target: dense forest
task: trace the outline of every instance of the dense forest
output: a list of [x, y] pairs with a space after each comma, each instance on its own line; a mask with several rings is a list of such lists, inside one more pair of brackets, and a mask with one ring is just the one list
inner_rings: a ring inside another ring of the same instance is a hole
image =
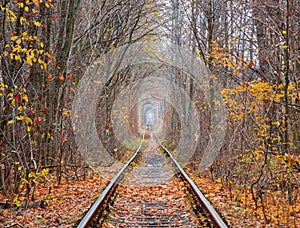
[[[123, 47], [129, 47], [141, 41], [161, 41], [165, 40], [194, 54], [196, 60], [208, 69], [211, 79], [218, 81], [223, 102], [226, 108], [226, 126], [221, 148], [213, 162], [203, 169], [201, 159], [209, 137], [214, 108], [197, 85], [197, 81], [178, 68], [164, 66], [173, 76], [172, 82], [187, 93], [197, 112], [201, 114], [199, 118], [200, 136], [191, 160], [187, 165], [188, 169], [197, 176], [205, 175], [228, 191], [227, 197], [229, 201], [238, 202], [241, 219], [253, 214], [262, 216], [264, 223], [296, 227], [295, 214], [299, 213], [300, 161], [300, 4], [298, 0], [243, 0], [165, 0], [98, 0], [1, 0], [0, 11], [0, 127], [0, 194], [18, 206], [24, 203], [26, 208], [35, 198], [36, 189], [41, 185], [60, 184], [66, 180], [77, 179], [87, 175], [89, 168], [75, 140], [77, 132], [73, 125], [73, 103], [78, 85], [85, 73], [100, 57]], [[122, 162], [130, 146], [121, 144], [115, 136], [111, 116], [115, 99], [122, 89], [141, 79], [145, 79], [157, 65], [149, 63], [142, 70], [135, 66], [129, 66], [116, 73], [105, 83], [98, 99], [97, 109], [98, 133], [106, 150]], [[170, 106], [168, 110], [169, 118], [164, 121], [169, 122], [166, 145], [175, 150], [180, 136], [181, 121], [175, 109]]]

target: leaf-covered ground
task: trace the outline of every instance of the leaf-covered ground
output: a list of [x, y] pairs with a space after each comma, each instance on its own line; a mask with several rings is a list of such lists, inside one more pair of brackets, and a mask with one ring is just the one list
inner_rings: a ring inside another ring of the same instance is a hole
[[[97, 175], [86, 180], [80, 180], [65, 182], [64, 180], [60, 186], [52, 185], [45, 187], [41, 187], [37, 188], [35, 202], [30, 202], [30, 208], [24, 211], [24, 207], [18, 210], [12, 209], [0, 209], [0, 227], [11, 227], [18, 224], [24, 227], [70, 227], [74, 226], [74, 222], [89, 208], [95, 197], [103, 188], [107, 182]], [[8, 198], [0, 195], [0, 202], [5, 202]], [[43, 206], [39, 206], [41, 201], [43, 202]]]
[[[86, 180], [79, 180], [68, 182], [63, 182], [60, 186], [51, 185], [51, 190], [49, 194], [49, 187], [41, 187], [37, 189], [36, 202], [46, 201], [45, 207], [35, 206], [33, 201], [29, 203], [35, 207], [30, 208], [25, 212], [23, 208], [17, 211], [13, 209], [0, 209], [0, 227], [10, 227], [16, 224], [26, 227], [70, 227], [74, 226], [74, 222], [86, 211], [107, 182], [103, 180], [100, 176], [94, 176]], [[193, 174], [192, 177], [211, 202], [214, 207], [225, 217], [230, 227], [300, 227], [300, 207], [298, 199], [293, 207], [289, 207], [285, 198], [280, 196], [277, 192], [273, 192], [273, 199], [267, 199], [275, 201], [271, 207], [267, 209], [268, 216], [271, 220], [269, 225], [265, 223], [263, 214], [261, 209], [256, 210], [252, 201], [250, 192], [242, 194], [238, 191], [234, 189], [230, 191], [222, 185], [221, 181], [214, 181], [202, 174], [200, 178], [198, 174]], [[6, 198], [0, 195], [0, 202], [5, 202]], [[161, 192], [166, 192], [169, 198], [172, 190], [168, 193], [166, 188]], [[154, 187], [153, 191], [157, 191]]]
[[[248, 190], [245, 192], [238, 189], [232, 189], [230, 190], [224, 186], [220, 180], [213, 181], [209, 177], [205, 178], [203, 172], [200, 178], [198, 173], [191, 176], [215, 208], [218, 211], [225, 217], [227, 222], [230, 227], [300, 227], [300, 206], [299, 199], [295, 199], [295, 203], [293, 206], [289, 206], [287, 197], [283, 196], [281, 191], [277, 191], [269, 192], [268, 197], [265, 199], [268, 204], [265, 215], [269, 222], [265, 223], [264, 214], [261, 208], [261, 204], [258, 202], [258, 209], [255, 209], [255, 205], [250, 191]], [[299, 196], [300, 192], [299, 189], [295, 189]]]

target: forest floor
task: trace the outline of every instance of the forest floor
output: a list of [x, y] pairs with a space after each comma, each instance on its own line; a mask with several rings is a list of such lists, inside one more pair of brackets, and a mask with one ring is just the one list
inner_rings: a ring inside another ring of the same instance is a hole
[[[75, 223], [91, 205], [95, 198], [103, 189], [103, 187], [108, 183], [103, 178], [95, 174], [94, 176], [90, 177], [85, 180], [64, 181], [59, 185], [54, 184], [42, 187], [37, 187], [35, 196], [35, 201], [29, 203], [29, 208], [25, 211], [22, 207], [18, 210], [12, 208], [8, 209], [0, 209], [0, 227], [68, 227], [73, 227]], [[9, 197], [0, 196], [0, 202], [5, 202], [5, 200], [10, 200]]]
[[[0, 227], [73, 227], [75, 222], [79, 220], [84, 212], [89, 208], [96, 197], [103, 189], [107, 182], [97, 175], [93, 175], [85, 180], [64, 181], [59, 185], [52, 185], [36, 188], [35, 201], [29, 203], [30, 207], [25, 211], [22, 207], [18, 210], [14, 209], [0, 209]], [[251, 194], [247, 193], [243, 195], [244, 201], [239, 197], [233, 197], [235, 191], [225, 188], [219, 180], [214, 181], [206, 175], [193, 174], [192, 177], [197, 184], [219, 213], [226, 218], [229, 227], [300, 227], [300, 220], [299, 216], [300, 208], [297, 204], [291, 208], [284, 202], [279, 202], [276, 208], [271, 209], [270, 220], [270, 224], [265, 223], [263, 214], [261, 209], [255, 210], [251, 198]], [[10, 198], [0, 195], [0, 202], [4, 202]], [[283, 211], [276, 211], [276, 209]]]
[[294, 194], [296, 197], [294, 201], [294, 205], [289, 205], [287, 194], [280, 191], [268, 191], [264, 199], [265, 201], [265, 212], [263, 212], [260, 200], [259, 198], [257, 210], [253, 201], [251, 192], [248, 188], [246, 191], [236, 188], [229, 189], [225, 187], [220, 179], [214, 180], [208, 177], [207, 173], [198, 174], [198, 173], [191, 176], [194, 181], [211, 203], [214, 208], [220, 213], [230, 227], [300, 227], [300, 201], [297, 195], [300, 195], [300, 189], [294, 189]]

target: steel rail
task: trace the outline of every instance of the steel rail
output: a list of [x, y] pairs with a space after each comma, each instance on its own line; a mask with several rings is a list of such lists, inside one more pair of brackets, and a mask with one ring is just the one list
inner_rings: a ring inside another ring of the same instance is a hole
[[105, 202], [110, 196], [113, 189], [115, 188], [124, 172], [128, 167], [130, 164], [136, 157], [140, 150], [145, 138], [145, 133], [144, 131], [142, 138], [142, 140], [138, 148], [132, 156], [128, 161], [118, 172], [112, 179], [105, 189], [104, 190], [99, 197], [88, 211], [84, 217], [82, 219], [77, 227], [78, 228], [84, 228], [89, 226], [96, 214], [103, 206]]
[[212, 206], [203, 194], [198, 187], [194, 182], [183, 169], [173, 156], [168, 150], [165, 146], [163, 146], [161, 142], [157, 136], [155, 134], [156, 139], [158, 140], [159, 144], [167, 154], [172, 160], [176, 166], [182, 176], [188, 183], [192, 189], [196, 196], [200, 201], [205, 210], [209, 215], [210, 219], [211, 219], [215, 226], [222, 228], [227, 228], [227, 226], [223, 220], [217, 212]]

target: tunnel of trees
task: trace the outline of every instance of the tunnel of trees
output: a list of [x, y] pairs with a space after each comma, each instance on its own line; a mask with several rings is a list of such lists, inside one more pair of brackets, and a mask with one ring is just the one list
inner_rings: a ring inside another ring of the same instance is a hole
[[[231, 190], [230, 199], [239, 199], [249, 191], [256, 208], [262, 210], [266, 221], [271, 222], [268, 209], [269, 197], [275, 193], [288, 200], [289, 205], [294, 205], [299, 191], [300, 152], [300, 5], [298, 0], [239, 1], [205, 0], [173, 0], [169, 1], [139, 0], [103, 0], [99, 1], [83, 0], [1, 0], [0, 19], [0, 62], [0, 191], [5, 195], [13, 194], [17, 197], [23, 194], [26, 200], [34, 199], [35, 186], [46, 176], [51, 174], [59, 185], [63, 178], [72, 177], [89, 168], [83, 160], [74, 139], [76, 132], [72, 124], [72, 106], [77, 86], [85, 72], [99, 57], [120, 47], [147, 40], [152, 41], [165, 39], [193, 53], [198, 61], [208, 69], [211, 77], [219, 82], [224, 103], [227, 110], [227, 125], [225, 139], [218, 156], [206, 171], [212, 179], [219, 180]], [[199, 132], [197, 145], [188, 167], [199, 172], [199, 162], [209, 139], [212, 109], [202, 90], [188, 74], [174, 67], [149, 63], [141, 67], [132, 66], [118, 72], [104, 85], [105, 89], [98, 98], [96, 120], [98, 134], [106, 148], [115, 157], [122, 160], [127, 152], [115, 136], [111, 117], [115, 99], [123, 89], [132, 85], [139, 86], [139, 81], [153, 75], [159, 67], [168, 73], [170, 81], [187, 93], [199, 116]], [[165, 115], [166, 127], [166, 145], [175, 150], [180, 137], [182, 123], [178, 114], [172, 105], [166, 105]], [[137, 116], [132, 112], [130, 120], [134, 126]], [[130, 134], [138, 134], [134, 127]]]

